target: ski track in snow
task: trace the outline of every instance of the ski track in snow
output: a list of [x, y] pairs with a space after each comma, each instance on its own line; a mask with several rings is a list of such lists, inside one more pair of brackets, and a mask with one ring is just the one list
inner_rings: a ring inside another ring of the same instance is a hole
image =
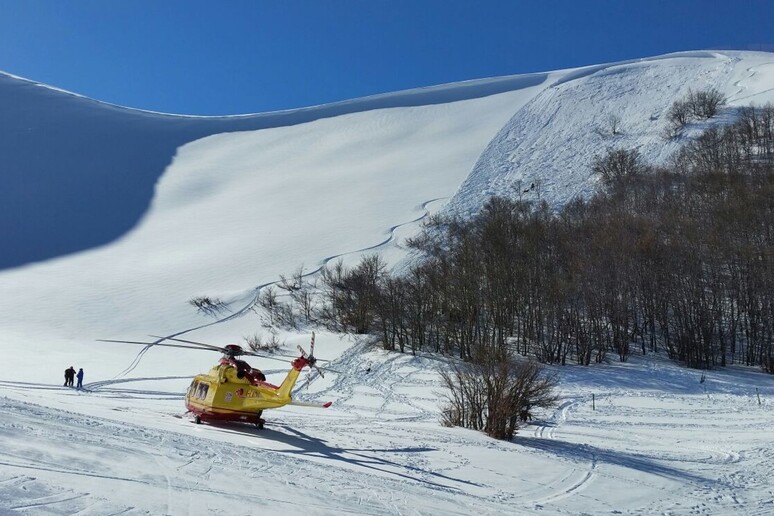
[[[434, 415], [432, 411], [415, 406], [411, 398], [397, 394], [393, 388], [395, 384], [407, 380], [409, 374], [399, 375], [388, 363], [381, 366], [373, 376], [374, 384], [379, 386], [381, 406], [373, 416], [374, 423], [378, 423], [384, 416], [395, 416], [403, 413], [391, 411], [390, 406], [394, 404], [405, 405], [418, 410], [419, 414], [409, 419], [422, 419]], [[119, 378], [85, 384], [83, 392], [102, 397], [114, 396], [125, 398], [129, 397], [152, 399], [183, 398], [181, 394], [158, 391], [117, 389], [118, 384], [147, 381], [176, 380], [181, 377], [135, 378]], [[165, 513], [173, 514], [179, 512], [190, 513], [191, 507], [179, 507], [181, 498], [189, 501], [191, 489], [183, 476], [184, 487], [174, 484], [170, 468], [163, 457], [153, 454], [152, 458], [163, 478], [167, 493]], [[445, 480], [454, 480], [422, 468], [422, 463], [402, 465], [397, 462], [381, 460], [382, 465], [365, 467], [378, 471], [391, 471], [396, 469], [407, 469], [409, 473], [391, 473], [406, 480], [419, 480], [434, 489], [457, 491], [432, 480], [436, 476]], [[408, 222], [392, 226], [388, 231], [389, 237], [377, 244], [357, 250], [330, 256], [322, 260], [318, 268], [305, 274], [306, 277], [319, 273], [322, 268], [331, 261], [347, 255], [360, 254], [379, 249], [395, 241], [396, 230], [410, 225], [421, 223], [430, 213], [429, 208], [430, 204], [443, 200], [438, 198], [424, 202], [419, 208], [424, 211], [422, 215]], [[272, 282], [255, 288], [255, 297], [249, 304], [226, 317], [202, 326], [181, 331], [169, 336], [175, 337], [195, 330], [205, 326], [222, 323], [244, 314], [253, 306], [263, 288], [276, 283]], [[7, 387], [24, 388], [37, 388], [36, 383], [25, 386], [4, 381]], [[130, 372], [148, 348], [143, 348], [132, 365], [123, 374]], [[342, 382], [337, 382], [332, 389], [335, 393], [340, 387], [345, 394], [348, 390]], [[402, 454], [409, 460], [416, 450], [411, 449]], [[348, 353], [344, 356], [356, 359], [359, 353]], [[193, 463], [195, 459], [191, 458], [177, 470]], [[345, 361], [335, 364], [340, 368], [349, 366]], [[374, 460], [367, 457], [361, 464], [365, 465]], [[346, 393], [338, 402], [346, 402]], [[399, 359], [400, 355], [394, 355], [393, 359]], [[216, 429], [220, 432], [229, 430]], [[393, 380], [385, 382], [389, 377]], [[162, 445], [165, 437], [161, 437]], [[332, 451], [329, 455], [336, 456]]]
[[[536, 507], [556, 501], [590, 487], [590, 482], [602, 476], [607, 484], [612, 479], [663, 492], [661, 502], [652, 502], [652, 512], [674, 511], [678, 513], [771, 514], [774, 509], [774, 490], [768, 489], [768, 497], [748, 502], [741, 493], [753, 487], [756, 492], [765, 491], [763, 478], [769, 478], [774, 469], [770, 447], [745, 449], [745, 441], [735, 442], [737, 437], [762, 435], [771, 424], [770, 414], [763, 406], [757, 406], [745, 395], [711, 395], [704, 393], [679, 398], [657, 391], [631, 391], [624, 388], [596, 394], [596, 411], [590, 411], [591, 395], [576, 396], [561, 403], [550, 419], [536, 423], [532, 437], [545, 441], [541, 448], [549, 451], [562, 432], [576, 441], [577, 436], [592, 436], [604, 429], [608, 441], [618, 444], [617, 451], [579, 442], [574, 458], [588, 461], [588, 467], [562, 479], [556, 488], [556, 494], [536, 500]], [[613, 472], [609, 465], [645, 472], [654, 478], [681, 482], [693, 487], [685, 500], [670, 500], [670, 491], [646, 475], [636, 479]], [[584, 410], [584, 420], [563, 431], [575, 410]], [[695, 433], [696, 428], [709, 429], [720, 434], [707, 439], [706, 433]], [[679, 375], [687, 377], [696, 373], [675, 368]], [[646, 412], [657, 408], [660, 417], [650, 415]], [[586, 414], [597, 417], [599, 421], [590, 420]], [[585, 426], [586, 431], [576, 432]]]
[[749, 82], [758, 75], [761, 69], [774, 66], [774, 62], [769, 62], [767, 63], [762, 63], [755, 66], [749, 67], [745, 70], [750, 74], [744, 78], [734, 82], [734, 86], [740, 88], [734, 94], [728, 97], [727, 102], [731, 103], [731, 102], [735, 103], [747, 100], [774, 91], [774, 87], [759, 91], [749, 95], [739, 96], [750, 88], [744, 84]]
[[[317, 268], [303, 274], [301, 278], [308, 278], [320, 273], [328, 263], [348, 255], [359, 255], [382, 249], [392, 243], [401, 248], [395, 236], [398, 229], [420, 224], [431, 214], [430, 205], [448, 198], [440, 197], [425, 201], [418, 207], [423, 213], [418, 217], [406, 222], [392, 226], [387, 231], [388, 237], [379, 243], [356, 250], [341, 253], [324, 258], [319, 263]], [[262, 284], [254, 288], [249, 302], [240, 308], [231, 311], [231, 315], [191, 328], [185, 329], [155, 340], [152, 344], [158, 344], [170, 338], [177, 338], [191, 332], [215, 325], [220, 324], [245, 315], [257, 304], [263, 289], [278, 284], [280, 280]], [[118, 379], [133, 371], [143, 356], [152, 346], [148, 346], [139, 351], [133, 362], [118, 375]], [[97, 384], [90, 384], [90, 388], [95, 389], [101, 386]]]
[[[774, 450], [754, 437], [771, 429], [771, 409], [735, 388], [736, 379], [717, 372], [700, 389], [696, 372], [653, 361], [626, 373], [643, 376], [629, 381], [646, 385], [648, 376], [674, 386], [675, 392], [604, 385], [563, 395], [560, 405], [523, 429], [512, 443], [492, 441], [471, 432], [440, 428], [437, 409], [442, 402], [439, 379], [432, 370], [437, 357], [387, 353], [362, 338], [335, 362], [347, 375], [332, 374], [328, 386], [309, 395], [333, 399], [335, 411], [312, 415], [279, 411], [262, 432], [243, 425], [196, 425], [153, 406], [171, 398], [161, 389], [131, 391], [121, 385], [149, 381], [176, 381], [180, 377], [130, 378], [93, 383], [100, 388], [82, 393], [51, 385], [49, 390], [89, 396], [95, 403], [100, 399], [143, 400], [139, 408], [115, 412], [120, 421], [59, 411], [7, 399], [0, 402], [0, 436], [12, 446], [0, 449], [0, 500], [14, 501], [7, 509], [22, 512], [121, 514], [129, 513], [203, 514], [229, 503], [263, 504], [297, 515], [299, 508], [283, 496], [270, 496], [281, 486], [302, 491], [311, 483], [318, 486], [303, 508], [322, 513], [389, 514], [411, 512], [416, 499], [431, 500], [428, 512], [462, 514], [472, 510], [485, 514], [576, 513], [569, 507], [595, 507], [593, 512], [763, 514], [771, 514], [774, 498], [770, 479], [774, 471]], [[485, 473], [486, 461], [471, 461], [471, 454], [489, 450], [496, 457], [511, 457], [515, 464], [531, 464], [531, 476], [524, 477], [519, 468], [502, 470], [502, 481]], [[647, 503], [610, 502], [610, 484], [625, 491], [650, 493]], [[233, 480], [235, 473], [269, 485], [255, 494]], [[108, 493], [142, 491], [142, 503], [115, 502]], [[36, 391], [40, 384], [3, 382], [3, 389], [22, 394]], [[581, 369], [559, 369], [570, 383]], [[151, 416], [144, 425], [131, 422], [143, 412]], [[591, 410], [591, 392], [595, 393], [596, 410]], [[763, 396], [774, 395], [770, 382]], [[696, 427], [710, 430], [696, 434]]]

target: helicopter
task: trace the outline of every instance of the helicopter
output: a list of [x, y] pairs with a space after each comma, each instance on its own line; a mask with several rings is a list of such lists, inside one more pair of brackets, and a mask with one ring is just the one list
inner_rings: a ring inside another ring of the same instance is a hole
[[[280, 360], [251, 351], [245, 350], [237, 344], [230, 344], [223, 347], [171, 337], [156, 337], [160, 342], [146, 342], [102, 339], [98, 341], [151, 346], [161, 346], [210, 351], [218, 351], [223, 354], [219, 361], [206, 373], [195, 375], [185, 395], [185, 404], [188, 412], [194, 415], [194, 423], [219, 421], [224, 422], [242, 422], [255, 424], [261, 430], [264, 426], [263, 411], [289, 405], [322, 408], [329, 408], [333, 402], [319, 403], [311, 403], [294, 400], [291, 395], [291, 391], [295, 385], [302, 370], [307, 366], [324, 376], [322, 369], [317, 364], [317, 360], [314, 356], [314, 331], [312, 334], [309, 354], [299, 345], [300, 356], [294, 358], [291, 363], [291, 367], [282, 383], [277, 385], [267, 382], [264, 374], [258, 369], [253, 368], [240, 357], [245, 355]], [[160, 340], [169, 340], [180, 344], [164, 343]]]

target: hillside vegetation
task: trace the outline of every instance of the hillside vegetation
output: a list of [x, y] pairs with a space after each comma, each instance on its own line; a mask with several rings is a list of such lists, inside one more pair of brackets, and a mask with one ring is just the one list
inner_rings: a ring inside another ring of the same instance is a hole
[[637, 151], [611, 150], [594, 161], [593, 168], [605, 177], [605, 190], [587, 200], [578, 199], [554, 213], [546, 204], [499, 196], [489, 201], [478, 216], [468, 220], [437, 216], [412, 243], [420, 258], [405, 274], [388, 274], [377, 257], [367, 257], [354, 269], [335, 268], [324, 275], [328, 305], [320, 314], [336, 327], [350, 332], [379, 334], [386, 349], [404, 351], [432, 351], [472, 360], [481, 355], [516, 353], [548, 363], [600, 363], [611, 354], [624, 362], [632, 351], [666, 351], [669, 357], [698, 369], [738, 363], [774, 370], [774, 107], [741, 109], [738, 121], [727, 127], [710, 129], [681, 149], [668, 167], [648, 167]]
[[[650, 166], [636, 149], [610, 149], [595, 158], [589, 167], [602, 178], [603, 190], [588, 199], [578, 198], [554, 212], [547, 203], [522, 200], [520, 196], [491, 198], [476, 217], [435, 216], [409, 245], [417, 253], [409, 266], [390, 272], [379, 255], [365, 256], [356, 267], [348, 268], [341, 261], [321, 271], [320, 289], [306, 280], [300, 268], [292, 278], [282, 278], [278, 288], [288, 294], [289, 302], [282, 302], [273, 288], [265, 290], [260, 300], [274, 324], [322, 323], [335, 331], [377, 335], [385, 350], [404, 352], [431, 352], [462, 359], [463, 363], [451, 361], [440, 371], [449, 394], [443, 422], [485, 431], [491, 436], [510, 439], [536, 408], [553, 406], [555, 381], [535, 364], [516, 359], [521, 356], [544, 363], [591, 365], [604, 362], [611, 356], [624, 363], [632, 352], [665, 352], [669, 358], [693, 368], [707, 369], [739, 363], [774, 373], [774, 159], [774, 106], [741, 108], [733, 125], [711, 127], [681, 148], [664, 167]], [[691, 92], [686, 101], [676, 101], [673, 106], [692, 105], [693, 116], [710, 119], [722, 101], [715, 93]], [[680, 130], [671, 119], [667, 138], [675, 138]]]

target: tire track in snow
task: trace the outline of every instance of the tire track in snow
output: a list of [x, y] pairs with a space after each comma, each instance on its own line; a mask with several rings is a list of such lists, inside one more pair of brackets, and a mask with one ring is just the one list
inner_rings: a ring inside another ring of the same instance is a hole
[[[401, 228], [409, 225], [418, 223], [430, 216], [429, 206], [438, 201], [448, 199], [445, 197], [439, 197], [423, 202], [419, 208], [425, 212], [413, 220], [390, 227], [387, 231], [389, 235], [386, 239], [376, 244], [355, 250], [332, 255], [322, 259], [318, 264], [317, 268], [302, 275], [302, 278], [307, 278], [320, 273], [325, 266], [332, 261], [345, 256], [363, 253], [375, 250], [388, 244], [395, 240], [396, 231]], [[261, 290], [269, 286], [278, 284], [280, 280], [271, 282], [260, 285], [254, 289], [254, 296], [249, 304], [224, 318], [201, 326], [178, 333], [171, 336], [176, 336], [227, 321], [243, 315], [249, 311], [258, 301]]]

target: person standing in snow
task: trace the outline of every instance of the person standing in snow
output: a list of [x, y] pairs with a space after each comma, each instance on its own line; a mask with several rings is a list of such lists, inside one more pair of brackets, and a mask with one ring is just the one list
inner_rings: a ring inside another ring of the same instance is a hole
[[73, 386], [74, 377], [75, 375], [75, 371], [74, 369], [71, 365], [70, 368], [66, 369], [65, 372], [65, 381], [64, 386]]
[[82, 384], [84, 373], [82, 368], [80, 368], [77, 374], [77, 389], [81, 389], [82, 388]]

